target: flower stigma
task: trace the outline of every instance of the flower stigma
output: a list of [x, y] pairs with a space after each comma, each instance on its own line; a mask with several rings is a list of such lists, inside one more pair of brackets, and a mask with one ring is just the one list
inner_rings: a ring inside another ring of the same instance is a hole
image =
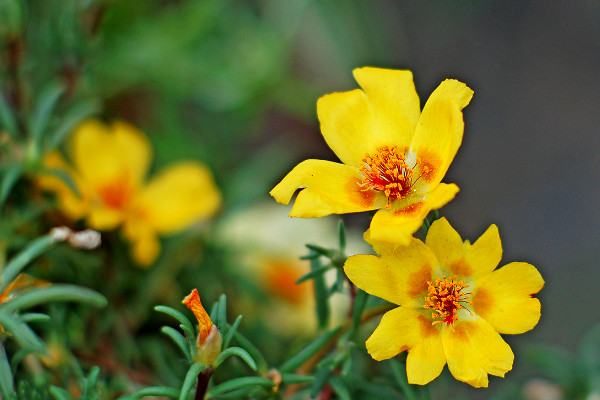
[[[413, 185], [420, 179], [423, 174], [414, 179], [414, 170], [418, 163], [418, 159], [412, 167], [406, 161], [406, 155], [407, 147], [402, 151], [396, 146], [383, 146], [378, 148], [374, 154], [366, 154], [359, 169], [363, 179], [358, 183], [362, 191], [376, 190], [384, 192], [388, 200], [387, 208], [391, 208], [391, 202], [398, 199], [404, 199], [412, 190]], [[427, 173], [428, 167], [425, 167], [423, 173]]]
[[458, 320], [458, 310], [465, 309], [472, 315], [474, 314], [466, 307], [473, 304], [471, 298], [471, 292], [463, 291], [468, 287], [464, 280], [457, 281], [458, 276], [450, 277], [445, 275], [441, 278], [436, 276], [435, 282], [428, 281], [428, 294], [425, 298], [426, 303], [424, 307], [434, 310], [433, 317], [438, 320], [433, 321], [432, 325], [445, 322], [448, 327]]

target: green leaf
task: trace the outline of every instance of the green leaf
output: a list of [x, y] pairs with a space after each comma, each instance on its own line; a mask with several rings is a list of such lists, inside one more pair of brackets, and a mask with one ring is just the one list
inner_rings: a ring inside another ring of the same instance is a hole
[[100, 371], [100, 369], [98, 366], [94, 366], [90, 371], [85, 381], [84, 390], [80, 400], [92, 400], [97, 398], [98, 393], [96, 388]]
[[37, 322], [44, 322], [49, 321], [52, 319], [49, 315], [41, 313], [26, 313], [21, 315], [21, 319], [26, 323]]
[[[186, 315], [179, 311], [170, 307], [159, 305], [154, 308], [156, 311], [164, 313], [178, 320], [180, 324], [184, 325], [188, 328], [185, 332], [195, 332], [191, 321], [187, 317]], [[194, 334], [192, 334], [191, 341], [194, 340]]]
[[6, 398], [9, 399], [16, 395], [13, 382], [13, 378], [10, 365], [3, 344], [0, 340], [0, 393], [2, 394], [2, 398]]
[[0, 312], [0, 324], [22, 348], [29, 349], [36, 352], [41, 353], [45, 351], [45, 347], [43, 343], [28, 325], [22, 322], [17, 314], [8, 313], [4, 312]]
[[35, 143], [40, 143], [40, 139], [47, 128], [49, 119], [52, 111], [65, 89], [61, 83], [57, 82], [51, 83], [43, 89], [39, 97], [33, 114], [29, 122], [30, 133], [33, 138]]
[[338, 376], [333, 375], [329, 380], [330, 384], [341, 400], [352, 400], [352, 395], [351, 397], [350, 391], [346, 383], [343, 379]]
[[266, 360], [259, 349], [249, 340], [238, 331], [234, 333], [235, 340], [246, 350], [251, 354], [254, 360], [256, 360], [258, 370], [262, 375], [266, 374], [268, 367], [267, 361]]
[[308, 249], [326, 257], [330, 258], [330, 259], [334, 257], [336, 252], [335, 250], [328, 249], [317, 245], [309, 244], [305, 244], [305, 245]]
[[18, 126], [16, 118], [13, 112], [7, 103], [3, 95], [0, 92], [0, 125], [14, 140], [18, 135]]
[[0, 311], [14, 311], [24, 309], [38, 305], [53, 302], [62, 302], [69, 301], [85, 303], [97, 307], [103, 307], [107, 305], [107, 301], [105, 297], [98, 293], [90, 289], [68, 284], [56, 284], [51, 286], [40, 288], [35, 288], [11, 301], [0, 305]]
[[311, 398], [316, 398], [319, 393], [332, 375], [332, 369], [328, 367], [321, 369], [317, 371], [315, 375], [315, 379], [312, 386], [310, 394], [311, 394]]
[[79, 123], [85, 118], [97, 113], [100, 109], [100, 103], [96, 100], [86, 100], [88, 101], [83, 101], [76, 104], [61, 117], [61, 123], [51, 136], [46, 151], [50, 151], [55, 149], [63, 142], [65, 138], [75, 127]]
[[[318, 275], [313, 278], [314, 291], [317, 317], [318, 321], [318, 325], [321, 330], [327, 327], [329, 323], [329, 317], [330, 313], [329, 308], [328, 294], [326, 282], [322, 275]], [[310, 261], [311, 271], [313, 271], [322, 268], [321, 260], [317, 258]]]
[[207, 369], [207, 367], [204, 363], [196, 362], [190, 368], [187, 373], [182, 386], [181, 391], [179, 395], [179, 400], [186, 400], [199, 374], [203, 371]]
[[346, 241], [346, 237], [345, 228], [343, 220], [340, 220], [338, 227], [339, 243], [339, 247], [341, 252], [344, 252], [346, 247], [347, 242]]
[[79, 198], [81, 198], [81, 194], [78, 187], [73, 178], [69, 173], [64, 170], [57, 168], [41, 168], [37, 174], [42, 174], [51, 175], [59, 179], [70, 189], [73, 194]]
[[51, 385], [49, 389], [49, 391], [52, 396], [55, 400], [74, 400], [74, 399], [69, 392], [64, 389]]
[[16, 277], [31, 261], [51, 248], [53, 244], [52, 237], [45, 235], [34, 240], [22, 251], [11, 259], [8, 263], [6, 267], [2, 272], [0, 284], [0, 293], [4, 291], [6, 288]]
[[353, 321], [353, 326], [356, 330], [359, 327], [362, 314], [366, 305], [369, 295], [369, 294], [360, 289], [357, 288], [356, 296], [354, 300], [354, 305], [352, 317]]
[[239, 347], [230, 347], [223, 351], [218, 357], [215, 362], [215, 367], [217, 367], [226, 359], [230, 356], [236, 355], [242, 359], [252, 370], [256, 371], [257, 369], [256, 363], [247, 351]]
[[401, 390], [405, 397], [409, 400], [418, 400], [417, 394], [413, 388], [408, 382], [407, 378], [405, 365], [401, 364], [401, 363], [394, 359], [390, 359], [389, 364], [392, 370], [393, 375]]
[[312, 270], [306, 274], [300, 277], [296, 282], [296, 284], [300, 284], [306, 281], [315, 277], [320, 276], [332, 268], [332, 265], [328, 264], [328, 265], [317, 268]]
[[275, 383], [268, 379], [260, 377], [243, 377], [239, 378], [235, 378], [214, 387], [208, 392], [206, 397], [209, 398], [217, 396], [228, 392], [246, 387], [253, 386], [274, 387]]
[[336, 336], [341, 329], [341, 327], [337, 327], [325, 333], [312, 342], [283, 364], [279, 370], [282, 372], [291, 372], [295, 370], [319, 351], [332, 339]]
[[310, 383], [314, 381], [316, 377], [309, 375], [301, 375], [290, 373], [282, 373], [282, 382], [286, 384], [295, 384]]
[[192, 355], [188, 343], [182, 335], [178, 331], [171, 327], [167, 326], [163, 326], [161, 329], [161, 332], [166, 335], [173, 340], [173, 341], [182, 352], [187, 360], [192, 360]]
[[223, 344], [222, 348], [226, 350], [229, 346], [232, 339], [240, 324], [242, 319], [242, 315], [239, 315], [232, 325], [227, 331], [225, 335], [223, 340]]
[[0, 188], [0, 206], [3, 206], [14, 186], [22, 175], [22, 168], [19, 164], [8, 167], [5, 173]]
[[[176, 400], [179, 396], [180, 390], [176, 388], [174, 388], [163, 386], [152, 386], [154, 387], [149, 387], [142, 389], [127, 397], [128, 400], [136, 400], [146, 396], [158, 396], [169, 397]], [[123, 397], [122, 400], [126, 400]]]
[[217, 327], [218, 328], [223, 329], [226, 327], [227, 323], [226, 312], [227, 308], [226, 303], [226, 295], [222, 294], [219, 298], [218, 304], [219, 302], [218, 312], [216, 322], [214, 322]]

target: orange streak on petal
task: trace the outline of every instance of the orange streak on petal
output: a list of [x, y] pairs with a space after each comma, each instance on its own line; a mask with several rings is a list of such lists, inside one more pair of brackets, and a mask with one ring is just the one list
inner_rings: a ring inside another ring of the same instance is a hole
[[198, 321], [199, 327], [199, 331], [200, 343], [203, 344], [208, 336], [212, 328], [213, 323], [202, 305], [197, 289], [193, 289], [192, 292], [181, 302], [184, 304], [193, 312]]
[[424, 204], [424, 202], [415, 202], [405, 207], [395, 211], [394, 212], [395, 215], [411, 215], [416, 214], [420, 211]]
[[423, 179], [428, 182], [432, 182], [435, 178], [441, 165], [442, 165], [442, 161], [440, 157], [437, 153], [425, 150], [420, 150], [417, 157], [418, 163], [417, 163], [419, 171], [418, 175], [421, 175], [421, 179]]

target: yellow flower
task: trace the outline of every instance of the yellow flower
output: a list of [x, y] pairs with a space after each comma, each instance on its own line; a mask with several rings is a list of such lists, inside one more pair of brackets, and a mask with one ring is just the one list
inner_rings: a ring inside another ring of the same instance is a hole
[[193, 289], [191, 293], [182, 301], [194, 314], [199, 324], [199, 333], [196, 340], [196, 357], [195, 361], [201, 362], [206, 365], [213, 365], [220, 354], [222, 345], [222, 337], [217, 328], [212, 321], [202, 305], [197, 289]]
[[320, 160], [307, 160], [297, 165], [270, 193], [280, 203], [288, 204], [297, 188], [303, 188], [297, 197], [290, 216], [307, 218], [380, 209], [371, 221], [372, 234], [377, 240], [394, 241], [408, 244], [412, 235], [421, 225], [424, 218], [431, 210], [440, 208], [454, 198], [459, 189], [457, 185], [440, 183], [461, 144], [464, 128], [462, 110], [469, 102], [474, 92], [464, 84], [455, 80], [444, 80], [432, 94], [421, 112], [419, 100], [410, 71], [390, 70], [366, 67], [352, 71], [362, 89], [330, 94], [320, 98], [317, 104], [317, 111], [325, 141], [344, 164]]
[[379, 325], [366, 343], [367, 350], [375, 360], [384, 360], [408, 350], [407, 367], [408, 382], [415, 384], [426, 384], [438, 376], [446, 363], [455, 378], [476, 387], [487, 387], [489, 374], [502, 376], [512, 368], [514, 356], [509, 346], [498, 333], [517, 334], [533, 329], [540, 317], [540, 302], [534, 296], [545, 284], [535, 266], [521, 262], [514, 262], [495, 270], [501, 258], [502, 249], [497, 227], [493, 225], [473, 244], [462, 240], [444, 217], [432, 224], [425, 242], [413, 238], [407, 247], [374, 240], [367, 230], [365, 238], [380, 256], [368, 255], [351, 256], [343, 267], [349, 279], [366, 292], [382, 298], [400, 306], [384, 314]]
[[45, 161], [47, 167], [62, 171], [70, 176], [81, 195], [76, 195], [63, 181], [47, 174], [39, 179], [41, 187], [56, 192], [62, 212], [73, 219], [86, 218], [89, 227], [99, 230], [110, 230], [122, 225], [124, 236], [133, 243], [132, 253], [137, 263], [147, 266], [154, 262], [160, 251], [160, 245], [157, 234], [170, 234], [185, 229], [201, 219], [208, 218], [218, 210], [221, 202], [221, 196], [207, 167], [197, 162], [180, 162], [165, 169], [146, 184], [145, 180], [152, 158], [152, 149], [149, 140], [141, 131], [123, 121], [117, 121], [108, 126], [96, 120], [87, 120], [77, 128], [70, 139], [69, 154], [73, 166], [68, 165], [57, 152], [49, 155]]

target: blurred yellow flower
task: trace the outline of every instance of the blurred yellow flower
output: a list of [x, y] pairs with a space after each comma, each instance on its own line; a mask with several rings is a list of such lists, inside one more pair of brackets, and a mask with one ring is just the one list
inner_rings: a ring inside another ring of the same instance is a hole
[[533, 329], [540, 317], [540, 301], [533, 297], [544, 286], [544, 281], [535, 267], [524, 262], [513, 262], [495, 271], [501, 258], [502, 249], [497, 227], [493, 225], [473, 244], [463, 240], [443, 217], [432, 224], [425, 242], [413, 238], [407, 248], [373, 239], [367, 230], [365, 238], [380, 256], [360, 255], [349, 257], [344, 268], [347, 275], [359, 288], [400, 306], [384, 314], [379, 325], [366, 343], [367, 350], [375, 360], [384, 360], [408, 350], [407, 367], [408, 382], [415, 384], [426, 384], [438, 376], [446, 363], [455, 378], [476, 387], [487, 387], [489, 374], [503, 377], [512, 367], [514, 356], [509, 346], [498, 333], [517, 334]]
[[136, 128], [122, 121], [115, 121], [109, 127], [98, 120], [87, 120], [80, 125], [71, 136], [68, 149], [72, 166], [66, 163], [58, 153], [52, 153], [45, 160], [46, 166], [69, 174], [80, 193], [79, 197], [57, 176], [45, 175], [39, 179], [41, 187], [56, 192], [62, 212], [73, 219], [86, 218], [89, 227], [99, 230], [110, 230], [122, 225], [124, 236], [133, 243], [132, 253], [135, 260], [141, 265], [148, 266], [154, 262], [160, 251], [160, 243], [156, 235], [176, 233], [190, 226], [199, 220], [213, 216], [220, 206], [221, 196], [207, 167], [195, 161], [181, 162], [169, 166], [146, 183], [145, 179], [152, 159], [152, 149], [148, 138]]
[[354, 77], [362, 88], [323, 96], [318, 100], [317, 111], [325, 141], [344, 164], [320, 160], [307, 160], [297, 165], [270, 193], [280, 203], [288, 204], [297, 189], [303, 188], [298, 195], [290, 216], [307, 218], [380, 209], [373, 218], [371, 224], [373, 239], [392, 241], [408, 244], [412, 235], [421, 225], [424, 218], [431, 210], [440, 208], [454, 198], [459, 189], [457, 185], [440, 183], [461, 144], [464, 128], [462, 110], [470, 101], [474, 92], [461, 82], [449, 79], [442, 82], [432, 94], [421, 112], [419, 100], [410, 71], [392, 70], [367, 67], [353, 70]]

